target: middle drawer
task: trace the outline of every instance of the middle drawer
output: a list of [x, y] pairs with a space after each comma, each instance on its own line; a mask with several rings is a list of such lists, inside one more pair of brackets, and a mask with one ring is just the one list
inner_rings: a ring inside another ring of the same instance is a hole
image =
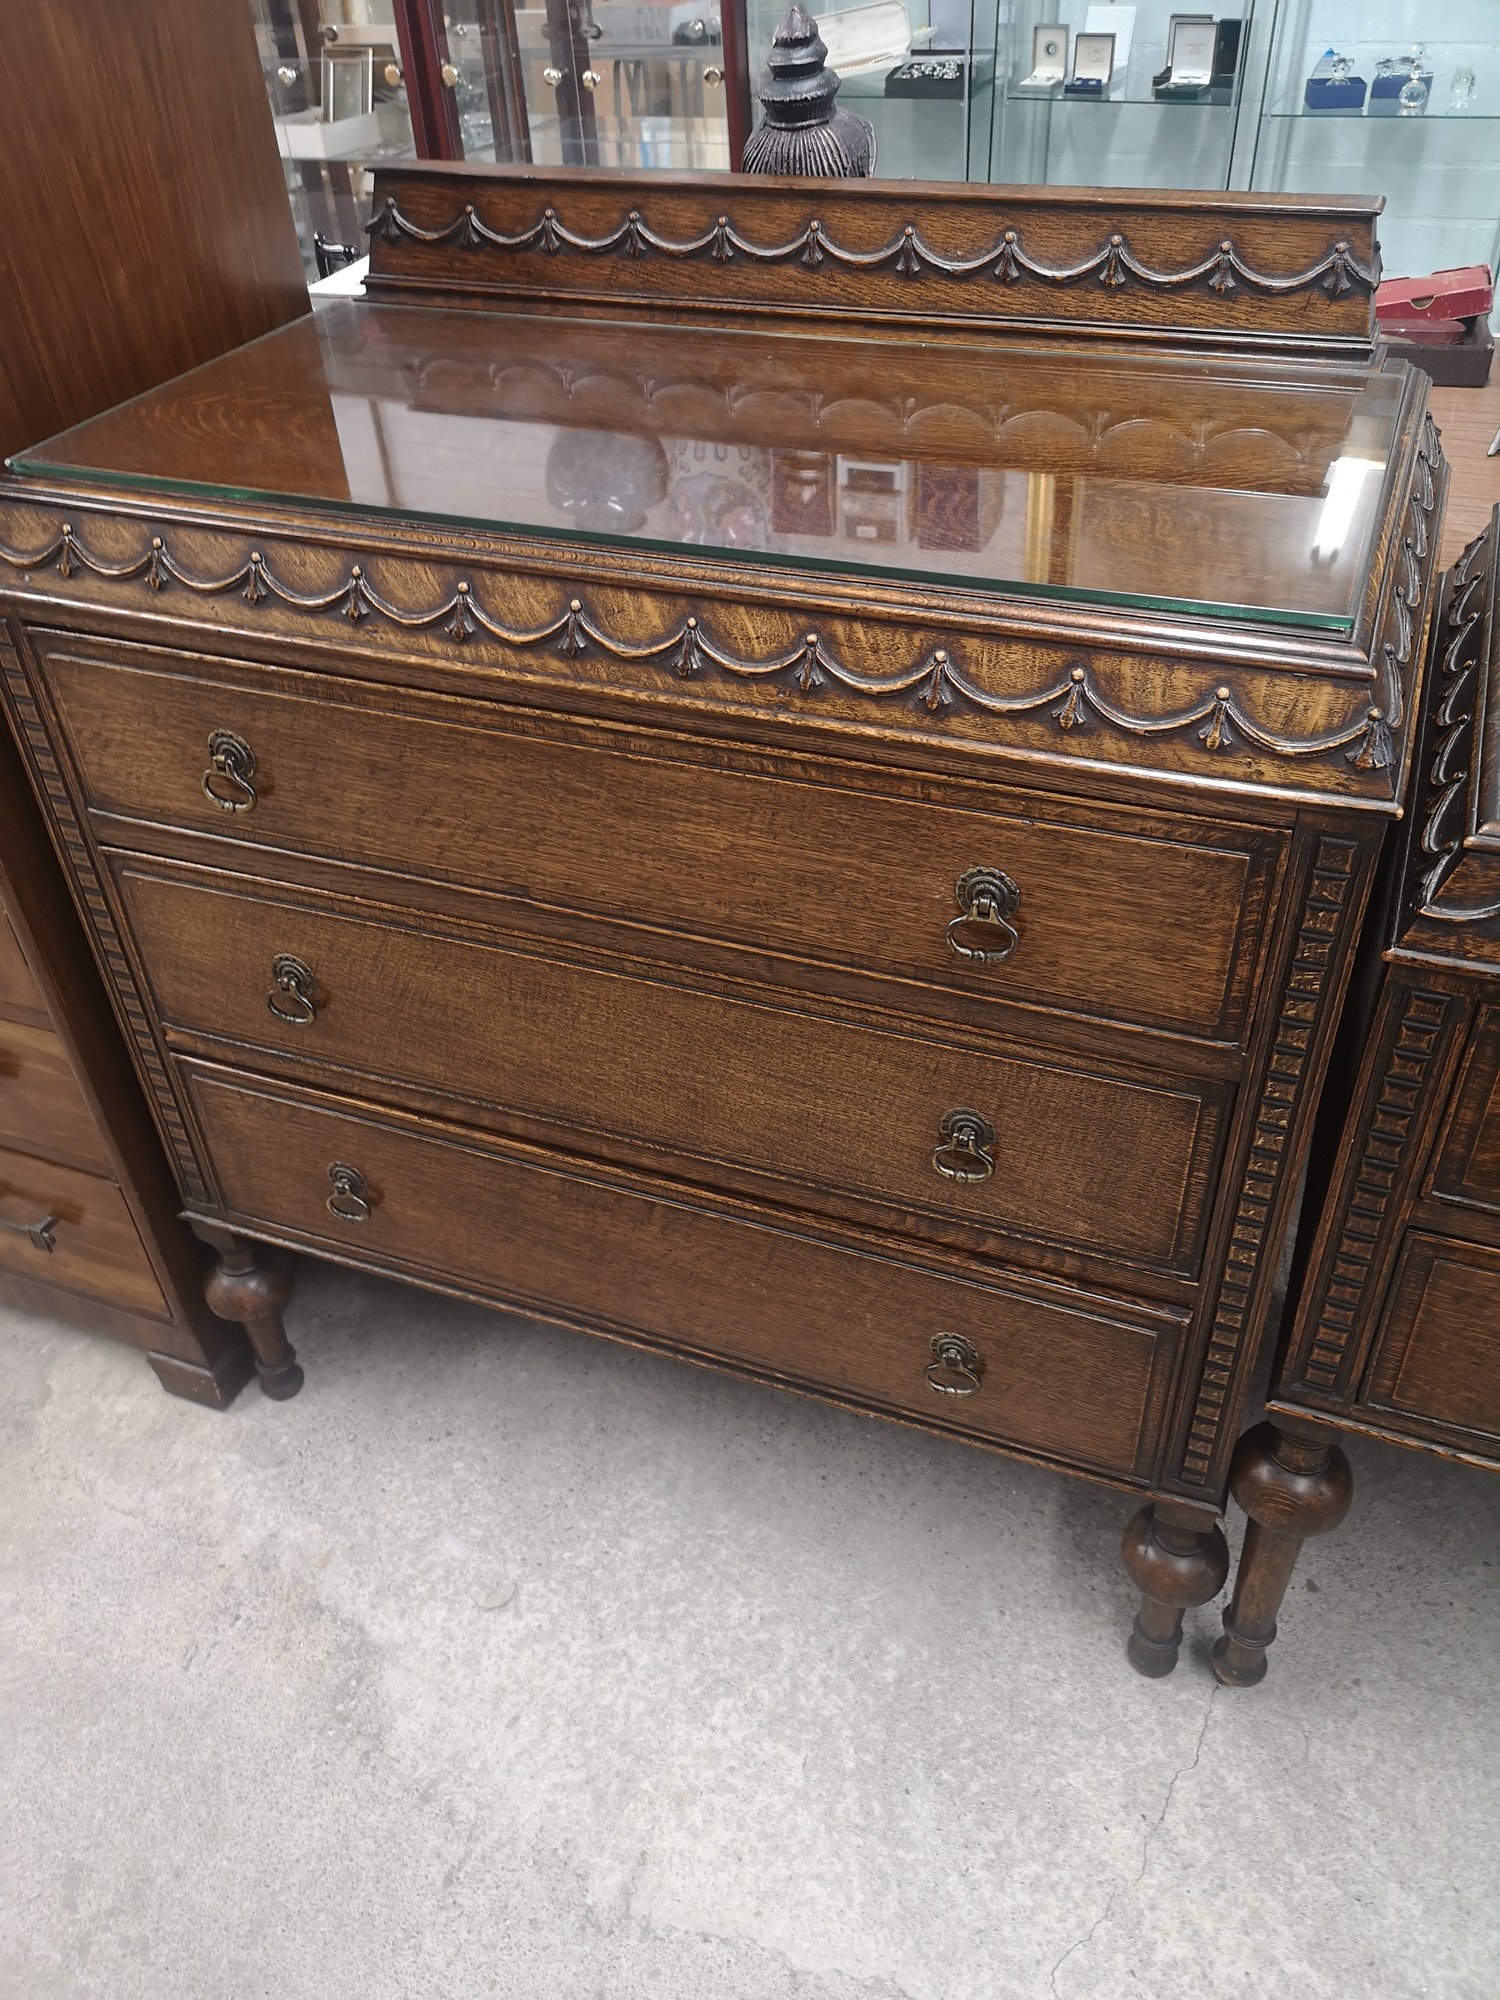
[[411, 914], [115, 853], [111, 861], [161, 1021], [176, 1039], [250, 1047], [278, 1067], [346, 1071], [469, 1105], [471, 1118], [572, 1150], [625, 1158], [711, 1185], [746, 1185], [806, 1208], [841, 1203], [863, 1219], [1001, 1255], [1016, 1239], [1189, 1277], [1196, 1270], [1231, 1090], [1224, 1084], [1153, 1077], [1096, 1059], [1041, 1053], [913, 1023], [891, 1027], [796, 994], [710, 988], [640, 961], [563, 961], [522, 942], [419, 927]]

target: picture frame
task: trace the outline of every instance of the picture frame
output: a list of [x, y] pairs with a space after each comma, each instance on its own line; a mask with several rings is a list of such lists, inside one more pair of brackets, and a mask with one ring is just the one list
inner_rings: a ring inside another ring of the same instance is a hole
[[322, 70], [321, 121], [327, 123], [336, 123], [369, 116], [374, 108], [373, 48], [367, 46], [335, 49], [325, 47], [321, 57]]

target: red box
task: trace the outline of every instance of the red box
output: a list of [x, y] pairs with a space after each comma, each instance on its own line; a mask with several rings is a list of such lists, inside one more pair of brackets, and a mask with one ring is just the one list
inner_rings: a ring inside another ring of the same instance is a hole
[[1490, 312], [1493, 301], [1493, 278], [1488, 264], [1439, 271], [1428, 276], [1387, 280], [1379, 285], [1376, 295], [1376, 321], [1431, 319], [1458, 320]]

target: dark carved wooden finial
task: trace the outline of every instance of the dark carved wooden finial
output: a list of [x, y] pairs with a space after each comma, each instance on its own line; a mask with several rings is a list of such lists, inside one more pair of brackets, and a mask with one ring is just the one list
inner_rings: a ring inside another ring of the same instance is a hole
[[841, 79], [826, 66], [827, 49], [812, 18], [796, 0], [774, 33], [767, 71], [759, 94], [764, 116], [744, 146], [741, 164], [744, 173], [862, 179], [873, 174], [876, 150], [875, 132], [869, 121], [849, 111], [833, 109]]

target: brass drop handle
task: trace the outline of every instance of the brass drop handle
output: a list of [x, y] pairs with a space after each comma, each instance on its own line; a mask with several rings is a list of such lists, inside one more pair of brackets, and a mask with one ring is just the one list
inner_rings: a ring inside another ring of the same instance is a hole
[[361, 1224], [369, 1220], [372, 1212], [368, 1183], [359, 1170], [345, 1163], [332, 1163], [327, 1174], [333, 1190], [327, 1199], [327, 1210], [338, 1220], [353, 1224]]
[[966, 871], [956, 882], [955, 895], [961, 914], [949, 922], [946, 935], [954, 954], [970, 963], [991, 964], [1003, 962], [1013, 954], [1020, 942], [1020, 932], [1010, 920], [1019, 908], [1022, 893], [1014, 880], [1000, 870], [976, 866]]
[[931, 1339], [931, 1359], [924, 1372], [927, 1383], [937, 1394], [964, 1397], [977, 1394], [982, 1385], [983, 1363], [976, 1347], [967, 1337], [953, 1333], [941, 1333]]
[[277, 954], [273, 959], [271, 969], [273, 985], [267, 996], [267, 1009], [278, 1021], [291, 1026], [311, 1025], [316, 1016], [316, 975], [305, 962], [290, 954]]
[[[55, 1213], [49, 1213], [36, 1222], [22, 1223], [0, 1218], [0, 1231], [20, 1235], [29, 1241], [33, 1247], [46, 1254], [54, 1254], [56, 1247], [55, 1230], [59, 1220]], [[0, 1195], [6, 1191], [0, 1183]]]
[[971, 1109], [954, 1109], [944, 1114], [940, 1122], [940, 1140], [931, 1157], [935, 1170], [948, 1179], [961, 1183], [977, 1183], [988, 1179], [995, 1171], [994, 1149], [996, 1142], [995, 1128], [983, 1115]]
[[252, 810], [258, 802], [258, 795], [252, 781], [257, 768], [255, 756], [247, 742], [229, 730], [214, 730], [208, 740], [209, 764], [202, 776], [202, 790], [209, 801], [223, 811], [234, 813]]

